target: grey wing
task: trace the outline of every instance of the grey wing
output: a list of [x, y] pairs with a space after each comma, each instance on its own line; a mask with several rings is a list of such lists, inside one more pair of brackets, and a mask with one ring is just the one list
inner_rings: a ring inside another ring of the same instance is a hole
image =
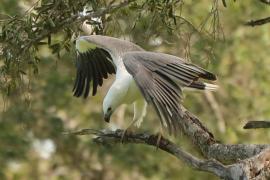
[[123, 59], [124, 64], [128, 72], [132, 75], [140, 90], [147, 102], [151, 103], [154, 107], [161, 121], [162, 126], [167, 127], [170, 134], [176, 134], [179, 128], [179, 121], [183, 116], [183, 112], [180, 105], [181, 95], [181, 86], [191, 86], [195, 83], [196, 84], [200, 84], [198, 80], [200, 78], [211, 80], [215, 80], [217, 78], [213, 74], [204, 70], [203, 69], [192, 64], [186, 63], [182, 60], [174, 56], [169, 55], [160, 53], [144, 52], [130, 52], [126, 53]]
[[200, 67], [190, 63], [186, 62], [182, 59], [178, 57], [162, 53], [144, 52], [134, 52], [130, 53], [127, 53], [127, 56], [133, 56], [142, 64], [147, 68], [152, 71], [154, 71], [160, 74], [166, 75], [173, 79], [174, 80], [182, 87], [186, 87], [197, 88], [201, 89], [198, 85], [200, 84], [198, 80], [201, 79], [199, 78], [204, 79], [212, 81], [216, 80], [216, 76], [212, 73], [207, 71]]
[[115, 74], [115, 68], [112, 62], [112, 58], [108, 52], [100, 48], [95, 48], [83, 53], [77, 52], [77, 56], [76, 65], [77, 69], [75, 82], [73, 88], [74, 96], [79, 97], [83, 95], [85, 99], [89, 94], [91, 87], [91, 82], [92, 84], [92, 93], [93, 97], [96, 94], [98, 86], [102, 86], [103, 82], [103, 79], [107, 79], [108, 78], [108, 74]]

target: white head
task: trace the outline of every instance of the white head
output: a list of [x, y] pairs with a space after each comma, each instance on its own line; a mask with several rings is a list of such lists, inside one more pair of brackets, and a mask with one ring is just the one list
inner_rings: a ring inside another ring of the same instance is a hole
[[112, 85], [104, 99], [103, 103], [103, 107], [104, 119], [106, 122], [110, 122], [110, 118], [113, 113], [122, 103], [123, 98], [125, 93], [123, 93], [120, 89], [116, 88]]

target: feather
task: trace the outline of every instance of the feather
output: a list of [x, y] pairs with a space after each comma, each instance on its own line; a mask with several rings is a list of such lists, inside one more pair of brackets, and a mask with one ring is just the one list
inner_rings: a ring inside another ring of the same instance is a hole
[[91, 87], [91, 83], [92, 85], [92, 96], [95, 96], [97, 92], [97, 88], [98, 86], [102, 86], [103, 82], [103, 78], [106, 79], [108, 78], [108, 74], [115, 74], [115, 69], [112, 63], [110, 54], [104, 50], [96, 47], [96, 48], [88, 50], [82, 53], [78, 52], [77, 56], [76, 65], [77, 71], [73, 89], [74, 95], [74, 96], [79, 97], [83, 95], [85, 99], [89, 94]]

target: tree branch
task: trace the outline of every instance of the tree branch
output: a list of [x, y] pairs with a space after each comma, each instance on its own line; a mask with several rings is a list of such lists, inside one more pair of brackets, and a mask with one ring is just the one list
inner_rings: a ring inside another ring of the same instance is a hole
[[[225, 165], [213, 159], [207, 160], [203, 160], [199, 159], [188, 153], [183, 150], [175, 144], [167, 139], [161, 138], [159, 143], [158, 148], [170, 154], [183, 161], [188, 165], [196, 170], [210, 172], [223, 179], [237, 180], [240, 179], [258, 179], [269, 178], [270, 162], [270, 149], [267, 149], [259, 154], [249, 159], [243, 160], [231, 165]], [[77, 135], [85, 135], [90, 134], [98, 136], [94, 138], [94, 141], [101, 144], [107, 144], [118, 143], [122, 142], [122, 134], [125, 132], [122, 130], [118, 130], [114, 131], [108, 130], [98, 131], [90, 129], [84, 129], [79, 131], [71, 133]], [[130, 133], [125, 135], [124, 143], [131, 143], [144, 144], [156, 147], [158, 138], [156, 135], [152, 135], [145, 133]]]
[[270, 23], [270, 17], [266, 17], [266, 18], [259, 19], [257, 20], [253, 20], [249, 21], [246, 23], [244, 24], [246, 25], [254, 27], [254, 26], [263, 25], [267, 23]]
[[203, 156], [208, 159], [215, 159], [221, 162], [231, 163], [240, 160], [249, 158], [254, 156], [258, 154], [267, 148], [270, 148], [270, 145], [266, 144], [223, 144], [216, 140], [211, 132], [205, 127], [203, 125], [198, 118], [186, 110], [182, 108], [185, 112], [184, 113], [184, 118], [179, 121], [181, 127], [184, 134], [189, 138], [190, 138], [194, 145], [198, 147]]
[[[174, 156], [183, 161], [191, 167], [201, 171], [205, 171], [213, 173], [221, 177], [225, 177], [224, 173], [226, 168], [226, 167], [222, 165], [222, 164], [215, 160], [208, 160], [204, 161], [197, 158], [186, 152], [167, 139], [166, 139], [162, 137], [159, 144], [158, 143], [158, 148]], [[85, 129], [75, 132], [71, 133], [77, 135], [82, 135], [93, 134], [97, 136], [94, 140], [96, 142], [101, 144], [105, 144], [120, 143], [122, 138], [123, 130], [119, 130], [113, 131], [109, 130], [97, 131], [90, 129]], [[158, 138], [156, 135], [152, 135], [145, 133], [128, 133], [130, 134], [126, 134], [123, 143], [129, 143], [146, 144], [155, 147], [157, 147], [157, 142]]]
[[38, 36], [27, 44], [26, 44], [22, 50], [26, 50], [30, 48], [34, 43], [38, 42], [47, 37], [51, 34], [59, 31], [65, 27], [65, 26], [76, 23], [82, 23], [87, 20], [95, 17], [99, 17], [114, 11], [121, 8], [128, 6], [130, 3], [136, 1], [134, 0], [126, 0], [116, 5], [114, 5], [112, 4], [107, 7], [95, 12], [91, 12], [86, 15], [78, 14], [73, 15], [69, 18], [62, 21], [58, 26], [53, 28], [49, 30], [45, 30]]
[[259, 153], [263, 150], [268, 147], [270, 147], [270, 145], [264, 145], [244, 144], [240, 144], [232, 145], [219, 143], [214, 137], [212, 133], [205, 127], [203, 125], [198, 118], [186, 110], [185, 113], [184, 117], [180, 122], [183, 132], [192, 140], [193, 144], [197, 146], [205, 157], [207, 158], [211, 158], [216, 159], [222, 162], [232, 162], [236, 161], [240, 159], [244, 159], [249, 158]]
[[245, 129], [249, 129], [262, 128], [270, 128], [270, 122], [268, 121], [250, 121], [248, 122], [247, 122], [243, 128]]

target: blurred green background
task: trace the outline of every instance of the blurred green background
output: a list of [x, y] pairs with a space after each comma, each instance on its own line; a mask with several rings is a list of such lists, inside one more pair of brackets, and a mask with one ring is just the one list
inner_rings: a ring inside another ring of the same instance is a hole
[[[142, 145], [120, 144], [109, 146], [102, 146], [94, 143], [89, 136], [76, 136], [64, 135], [63, 132], [88, 128], [100, 129], [107, 128], [125, 128], [132, 118], [133, 112], [132, 106], [123, 106], [113, 115], [111, 124], [106, 124], [102, 118], [102, 100], [105, 95], [110, 84], [113, 80], [113, 76], [100, 88], [97, 96], [85, 99], [72, 97], [72, 88], [75, 75], [75, 53], [62, 51], [60, 58], [52, 54], [48, 48], [44, 47], [39, 50], [40, 60], [39, 73], [29, 76], [27, 86], [22, 98], [15, 92], [9, 96], [3, 95], [0, 101], [0, 179], [39, 180], [51, 179], [60, 180], [82, 179], [99, 180], [142, 180], [146, 179], [155, 180], [167, 179], [171, 180], [182, 179], [186, 180], [209, 179], [218, 179], [210, 174], [193, 170], [172, 156], [154, 148]], [[171, 31], [158, 19], [152, 20], [151, 13], [143, 12], [134, 29], [134, 24], [139, 14], [129, 9], [117, 14], [116, 20], [106, 23], [105, 35], [131, 40], [148, 50], [173, 54], [188, 59], [217, 74], [220, 88], [217, 92], [212, 93], [194, 92], [185, 92], [184, 106], [200, 118], [203, 122], [214, 134], [217, 139], [224, 143], [268, 143], [270, 136], [270, 130], [255, 130], [249, 131], [241, 129], [247, 120], [267, 120], [270, 116], [270, 50], [270, 26], [266, 25], [253, 28], [242, 25], [245, 21], [270, 15], [270, 8], [256, 1], [234, 2], [227, 1], [227, 9], [220, 2], [218, 6], [218, 14], [214, 14], [216, 19], [206, 19], [212, 9], [213, 1], [200, 1], [186, 0], [180, 15], [192, 23], [197, 29], [204, 28], [203, 37], [184, 24]], [[23, 14], [35, 1], [25, 0], [0, 0], [0, 14]], [[158, 119], [152, 108], [148, 108], [148, 114], [139, 131], [146, 131], [150, 133], [156, 133], [158, 129], [157, 124]], [[175, 138], [167, 136], [180, 146], [197, 156], [202, 157], [193, 144], [183, 135]]]

